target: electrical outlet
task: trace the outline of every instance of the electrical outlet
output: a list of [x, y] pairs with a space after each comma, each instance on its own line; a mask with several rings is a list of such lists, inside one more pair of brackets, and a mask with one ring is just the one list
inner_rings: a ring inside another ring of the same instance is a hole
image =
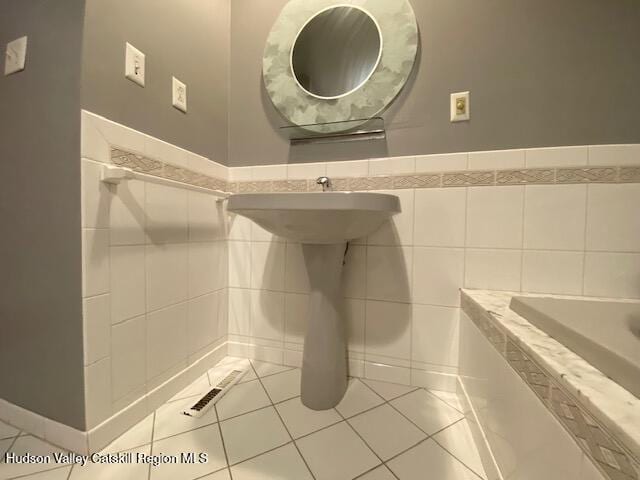
[[187, 89], [186, 85], [175, 77], [172, 77], [172, 103], [174, 107], [183, 112], [187, 113]]
[[27, 50], [27, 36], [22, 37], [8, 43], [6, 47], [5, 60], [5, 68], [4, 72], [5, 76], [24, 70]]
[[460, 92], [451, 94], [450, 99], [450, 106], [451, 122], [455, 122], [466, 121], [470, 119], [470, 115], [469, 92]]
[[145, 54], [141, 52], [133, 46], [127, 42], [126, 44], [125, 65], [125, 77], [143, 87], [145, 86]]

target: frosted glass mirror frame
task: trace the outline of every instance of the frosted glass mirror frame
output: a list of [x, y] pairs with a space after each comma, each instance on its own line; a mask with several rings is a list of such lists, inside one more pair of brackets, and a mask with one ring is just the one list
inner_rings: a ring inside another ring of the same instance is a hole
[[[413, 10], [408, 0], [359, 0], [349, 3], [344, 0], [290, 0], [284, 7], [274, 24], [266, 42], [263, 58], [263, 80], [266, 91], [277, 110], [293, 125], [308, 125], [368, 119], [377, 116], [391, 104], [406, 83], [414, 67], [418, 44], [418, 28]], [[383, 44], [381, 56], [377, 66], [366, 83], [356, 90], [338, 98], [328, 100], [311, 95], [301, 88], [293, 75], [290, 58], [295, 39], [305, 24], [320, 11], [342, 5], [356, 6], [368, 12], [376, 21], [382, 34]]]
[[[366, 10], [356, 5], [340, 4], [324, 8], [308, 19], [298, 32], [293, 42], [290, 55], [290, 66], [292, 75], [298, 86], [308, 94], [316, 98], [326, 100], [332, 100], [344, 97], [354, 92], [363, 86], [371, 77], [380, 63], [384, 46], [383, 36], [379, 25], [375, 18]], [[356, 86], [343, 93], [332, 96], [322, 96], [310, 91], [301, 84], [296, 74], [294, 62], [294, 54], [296, 46], [302, 34], [309, 25], [320, 16], [326, 13], [339, 8], [348, 8], [357, 10], [368, 17], [376, 28], [378, 35], [378, 51], [376, 60], [365, 78], [359, 82]]]

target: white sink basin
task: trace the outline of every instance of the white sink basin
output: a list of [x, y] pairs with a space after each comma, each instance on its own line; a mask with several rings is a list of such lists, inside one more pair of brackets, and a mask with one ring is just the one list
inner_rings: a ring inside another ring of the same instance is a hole
[[347, 242], [374, 232], [390, 217], [401, 210], [398, 197], [392, 195], [366, 192], [319, 192], [315, 193], [277, 193], [232, 195], [229, 199], [228, 210], [247, 217], [273, 234], [302, 243], [302, 249], [310, 286], [307, 328], [304, 345], [301, 381], [301, 399], [303, 404], [312, 409], [321, 410], [335, 407], [343, 397], [347, 387], [347, 358], [346, 325], [341, 317], [343, 294], [341, 287], [341, 277]]
[[242, 194], [232, 195], [229, 199], [228, 210], [249, 218], [266, 230], [278, 236], [303, 243], [326, 244], [342, 243], [373, 233], [387, 219], [400, 211], [400, 203], [398, 197], [392, 195], [366, 192], [318, 192], [316, 193], [284, 193]]

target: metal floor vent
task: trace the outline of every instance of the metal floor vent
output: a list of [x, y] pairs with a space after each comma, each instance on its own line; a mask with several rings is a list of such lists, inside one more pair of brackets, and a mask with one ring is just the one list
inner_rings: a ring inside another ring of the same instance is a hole
[[222, 398], [227, 391], [240, 380], [247, 370], [246, 368], [244, 369], [234, 369], [211, 390], [189, 409], [182, 412], [185, 415], [198, 418], [203, 416], [216, 402]]

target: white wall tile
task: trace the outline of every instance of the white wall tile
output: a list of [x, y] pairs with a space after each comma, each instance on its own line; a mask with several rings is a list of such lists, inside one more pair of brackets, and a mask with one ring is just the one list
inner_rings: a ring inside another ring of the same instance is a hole
[[86, 367], [84, 371], [85, 381], [85, 414], [87, 425], [87, 429], [91, 429], [111, 416], [111, 359], [107, 357]]
[[515, 291], [520, 291], [522, 251], [518, 250], [478, 250], [468, 249], [466, 253], [465, 276], [464, 287], [469, 288]]
[[415, 169], [417, 173], [436, 172], [441, 172], [463, 170], [467, 169], [468, 161], [468, 153], [453, 153], [449, 154], [439, 154], [418, 156], [415, 160]]
[[154, 159], [180, 167], [188, 168], [187, 152], [185, 150], [151, 136], [145, 136], [144, 152], [147, 157]]
[[557, 147], [529, 149], [525, 151], [526, 159], [526, 168], [532, 168], [562, 167], [579, 166], [583, 166], [588, 164], [588, 147], [584, 146], [576, 146], [574, 147]]
[[190, 243], [188, 249], [188, 287], [189, 299], [221, 289], [225, 286], [227, 265], [225, 251], [225, 242], [213, 242], [211, 243]]
[[203, 295], [188, 302], [187, 335], [187, 353], [193, 354], [217, 340], [221, 335], [219, 327], [219, 319], [220, 311], [223, 307], [221, 302], [227, 299], [219, 292]]
[[228, 283], [230, 287], [234, 287], [249, 288], [251, 285], [251, 243], [247, 242], [230, 241], [228, 244], [229, 265], [228, 278]]
[[252, 180], [253, 168], [249, 166], [247, 167], [234, 167], [230, 169], [230, 180], [235, 182], [244, 181], [248, 181]]
[[626, 185], [588, 185], [587, 228], [586, 246], [587, 250], [603, 251], [640, 252], [640, 215], [638, 211], [638, 205], [640, 205], [640, 184], [630, 184]]
[[285, 276], [285, 289], [287, 292], [308, 293], [310, 288], [309, 280], [302, 249], [302, 245], [297, 243], [287, 242], [286, 247]]
[[145, 195], [145, 182], [133, 180], [125, 182], [113, 187], [114, 189], [110, 211], [110, 232], [112, 245], [130, 245], [143, 244], [147, 242], [146, 230]]
[[156, 243], [180, 243], [188, 241], [188, 190], [147, 183], [145, 208], [147, 220], [147, 233], [151, 242]]
[[327, 163], [327, 176], [332, 177], [345, 177], [368, 176], [368, 160], [357, 160], [355, 161], [351, 161], [331, 162]]
[[433, 364], [457, 367], [458, 363], [459, 321], [459, 309], [457, 308], [422, 305], [414, 304], [413, 309], [413, 314], [411, 359], [422, 362]]
[[640, 298], [640, 254], [596, 253], [587, 252], [585, 262], [584, 294], [591, 296], [600, 296], [620, 298]]
[[327, 163], [314, 163], [292, 164], [287, 165], [287, 179], [315, 179], [326, 174]]
[[283, 179], [287, 177], [287, 165], [268, 165], [266, 166], [258, 166], [252, 167], [252, 180], [257, 181], [270, 180]]
[[415, 214], [414, 245], [430, 246], [463, 247], [465, 240], [466, 205], [467, 188], [451, 188], [449, 189], [419, 189], [415, 191]]
[[204, 193], [188, 191], [188, 218], [189, 240], [193, 242], [202, 242], [225, 239], [226, 235], [225, 214], [222, 203], [217, 202], [217, 198], [212, 195]]
[[411, 372], [410, 368], [388, 365], [371, 362], [364, 362], [364, 378], [380, 381], [394, 383], [404, 385], [410, 385], [411, 377]]
[[278, 290], [282, 291], [284, 288], [285, 264], [285, 244], [273, 242], [269, 243], [257, 242], [251, 244], [251, 287], [259, 289]]
[[467, 221], [466, 244], [471, 247], [498, 248], [522, 248], [522, 233], [524, 186], [506, 186], [504, 187], [473, 187], [468, 189], [467, 204]]
[[83, 316], [84, 358], [84, 365], [88, 365], [97, 361], [110, 355], [110, 329], [111, 325], [110, 312], [110, 297], [108, 294], [99, 296], [87, 298], [83, 300]]
[[384, 175], [395, 175], [410, 174], [415, 172], [415, 157], [391, 157], [391, 158], [369, 159], [369, 176]]
[[587, 196], [587, 185], [565, 185], [561, 186], [541, 185], [525, 187], [524, 240], [524, 249], [582, 250], [584, 246], [585, 215]]
[[343, 267], [342, 282], [343, 292], [345, 297], [356, 298], [365, 298], [366, 267], [367, 261], [366, 247], [357, 245], [350, 245], [345, 257], [345, 263]]
[[188, 296], [188, 244], [175, 244], [173, 245], [147, 245], [146, 250], [146, 280], [147, 302], [147, 311], [151, 311], [187, 300]]
[[228, 306], [229, 323], [228, 330], [230, 334], [233, 334], [249, 336], [251, 333], [251, 291], [247, 289], [242, 289], [230, 288], [228, 292]]
[[308, 294], [290, 293], [285, 293], [285, 301], [284, 326], [285, 330], [284, 341], [287, 342], [303, 344], [306, 332], [309, 303], [309, 298]]
[[145, 246], [117, 246], [111, 248], [111, 323], [117, 323], [144, 314], [146, 310], [146, 301], [145, 250]]
[[106, 140], [112, 147], [122, 148], [135, 153], [144, 154], [145, 144], [145, 139], [146, 135], [142, 133], [102, 117], [94, 115], [92, 119], [95, 125]]
[[284, 333], [285, 298], [283, 293], [260, 290], [251, 290], [251, 335], [254, 337], [273, 340], [283, 341]]
[[469, 170], [498, 169], [516, 169], [525, 167], [525, 150], [501, 150], [499, 151], [492, 151], [470, 152], [468, 166]]
[[186, 367], [187, 351], [187, 329], [188, 307], [186, 302], [147, 314], [147, 356], [146, 379], [151, 380], [177, 365]]
[[404, 359], [410, 359], [411, 339], [411, 323], [412, 311], [411, 304], [374, 301], [366, 301], [365, 349], [366, 355], [380, 355]]
[[135, 390], [144, 386], [146, 378], [146, 348], [147, 344], [146, 329], [146, 316], [141, 316], [113, 326], [111, 334], [112, 342], [112, 398], [115, 402]]
[[228, 179], [229, 172], [228, 168], [218, 163], [203, 156], [185, 150], [185, 154], [187, 161], [187, 165], [189, 169], [207, 175], [222, 179]]
[[384, 300], [402, 302], [411, 301], [411, 284], [413, 260], [413, 252], [411, 247], [387, 247], [367, 246], [366, 291], [368, 299]]
[[85, 158], [89, 158], [96, 161], [106, 163], [111, 163], [111, 153], [109, 144], [96, 125], [96, 120], [94, 115], [82, 109], [81, 116], [81, 157]]
[[84, 297], [94, 296], [109, 292], [109, 230], [83, 229], [82, 234], [82, 252], [83, 292]]
[[250, 241], [251, 239], [252, 222], [247, 218], [239, 215], [231, 214], [230, 213], [228, 221], [228, 232], [229, 230], [228, 239], [233, 240]]
[[464, 261], [464, 251], [460, 249], [439, 249], [414, 247], [413, 284], [413, 301], [417, 303], [447, 306], [459, 306], [459, 289], [463, 284]]
[[347, 326], [348, 350], [352, 352], [364, 352], [365, 338], [366, 304], [365, 300], [359, 299], [352, 299], [348, 298], [344, 299], [343, 308], [344, 321], [346, 322]]
[[111, 193], [107, 184], [101, 181], [101, 173], [102, 165], [88, 160], [82, 159], [81, 164], [82, 202], [82, 226], [85, 228], [109, 228], [109, 214], [111, 203]]
[[640, 144], [631, 144], [627, 145], [603, 145], [589, 146], [589, 165], [599, 166], [618, 165], [640, 165]]
[[379, 192], [397, 196], [400, 201], [402, 211], [383, 223], [379, 229], [368, 237], [367, 243], [371, 245], [386, 245], [390, 246], [399, 245], [413, 245], [414, 216], [414, 191], [407, 188], [406, 190], [383, 191]]
[[524, 251], [523, 256], [522, 291], [526, 292], [577, 295], [582, 294], [583, 266], [584, 254], [579, 252]]

